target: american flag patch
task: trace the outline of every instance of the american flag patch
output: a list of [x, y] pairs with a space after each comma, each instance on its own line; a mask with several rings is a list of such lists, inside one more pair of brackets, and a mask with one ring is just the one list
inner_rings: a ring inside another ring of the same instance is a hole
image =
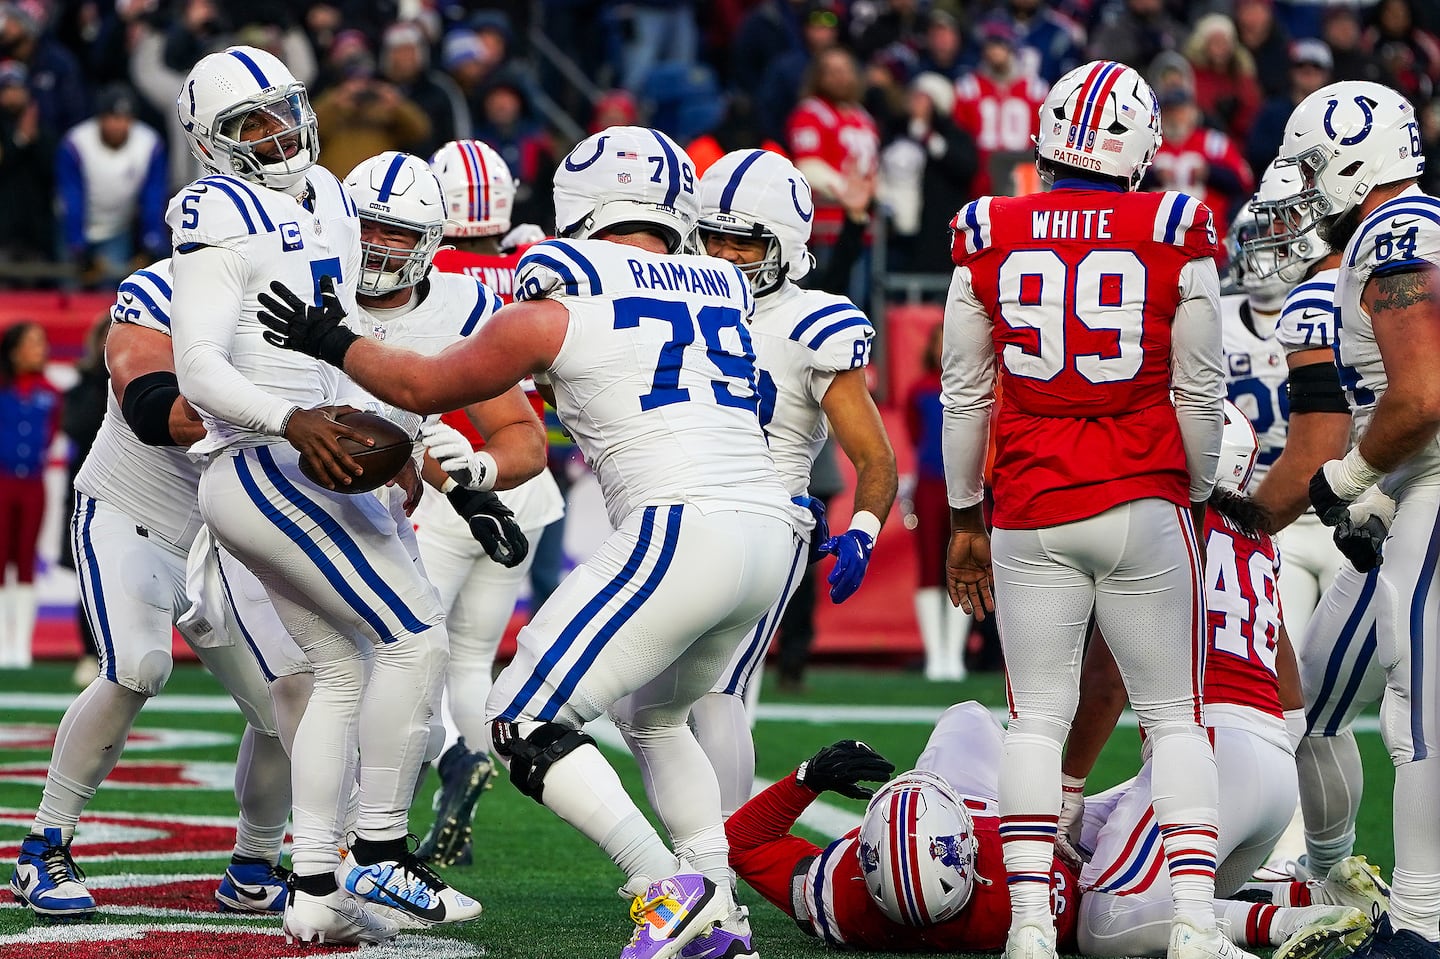
[[1107, 138], [1101, 145], [1100, 149], [1106, 152], [1119, 153], [1123, 152], [1123, 142], [1114, 138]]
[[1128, 104], [1122, 103], [1119, 106], [1120, 113], [1128, 117], [1133, 116], [1135, 113], [1134, 108]]
[[632, 159], [630, 160], [638, 159], [638, 154], [632, 151], [617, 151], [616, 156], [623, 159]]

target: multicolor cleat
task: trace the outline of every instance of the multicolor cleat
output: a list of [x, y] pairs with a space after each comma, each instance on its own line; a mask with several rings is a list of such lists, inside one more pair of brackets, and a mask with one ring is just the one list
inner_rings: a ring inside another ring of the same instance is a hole
[[621, 953], [621, 959], [668, 959], [677, 955], [690, 942], [707, 934], [731, 912], [730, 896], [720, 894], [713, 882], [699, 873], [685, 872], [651, 883], [643, 894], [634, 896], [629, 915], [637, 928]]

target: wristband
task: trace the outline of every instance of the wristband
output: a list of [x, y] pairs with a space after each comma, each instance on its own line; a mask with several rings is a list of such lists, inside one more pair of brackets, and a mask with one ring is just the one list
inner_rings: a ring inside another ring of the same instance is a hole
[[293, 416], [302, 409], [298, 405], [291, 408], [286, 414], [282, 420], [277, 435], [284, 436], [288, 428], [288, 424]]
[[882, 526], [881, 520], [868, 510], [860, 510], [853, 515], [849, 528], [866, 533], [870, 538], [872, 543], [877, 540]]
[[440, 486], [440, 491], [443, 495], [447, 495], [459, 486], [455, 479], [447, 474], [444, 483]]
[[1340, 461], [1332, 476], [1327, 476], [1335, 494], [1346, 500], [1354, 500], [1381, 480], [1386, 474], [1372, 466], [1361, 454], [1358, 444]]
[[479, 482], [478, 490], [482, 492], [488, 492], [493, 490], [498, 479], [498, 465], [493, 455], [484, 450], [478, 450], [473, 455], [475, 462], [480, 466], [481, 474], [478, 478]]

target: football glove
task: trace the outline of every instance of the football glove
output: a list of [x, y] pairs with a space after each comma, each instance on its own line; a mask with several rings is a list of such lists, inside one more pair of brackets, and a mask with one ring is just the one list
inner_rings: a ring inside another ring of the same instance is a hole
[[827, 579], [831, 587], [829, 596], [835, 604], [843, 603], [857, 591], [866, 573], [873, 548], [874, 541], [870, 534], [862, 530], [851, 528], [841, 535], [829, 538], [820, 544], [821, 553], [836, 556], [836, 562]]
[[437, 418], [421, 426], [421, 440], [427, 451], [456, 483], [473, 490], [482, 491], [492, 490], [496, 482], [498, 470], [493, 456], [483, 451], [474, 450], [470, 441], [457, 430]]
[[1076, 868], [1084, 862], [1085, 858], [1079, 847], [1084, 809], [1084, 793], [1085, 779], [1062, 775], [1062, 804], [1058, 822], [1058, 832], [1056, 846], [1056, 854]]
[[1334, 528], [1346, 517], [1346, 508], [1386, 475], [1366, 461], [1357, 445], [1341, 459], [1326, 461], [1312, 478], [1309, 485], [1309, 498], [1323, 524]]
[[889, 779], [895, 770], [894, 765], [863, 742], [845, 740], [823, 747], [811, 758], [800, 764], [795, 774], [797, 782], [817, 793], [829, 790], [854, 799], [870, 799], [874, 794], [874, 788], [860, 785], [861, 781], [883, 782]]
[[493, 492], [477, 491], [458, 485], [446, 495], [458, 514], [465, 519], [473, 537], [482, 547], [490, 558], [506, 568], [515, 568], [528, 556], [529, 542], [513, 514]]
[[504, 235], [500, 242], [500, 250], [508, 252], [520, 247], [540, 242], [546, 239], [546, 233], [539, 225], [526, 223], [516, 225]]
[[262, 336], [272, 345], [306, 354], [341, 369], [349, 346], [362, 337], [342, 324], [346, 314], [335, 291], [334, 278], [327, 275], [319, 278], [320, 306], [307, 304], [277, 279], [269, 285], [274, 295], [263, 292], [258, 293], [258, 300], [263, 309], [257, 312], [257, 318], [268, 329]]
[[1383, 563], [1383, 545], [1397, 508], [1394, 500], [1377, 489], [1372, 488], [1348, 507], [1346, 515], [1335, 528], [1333, 538], [1337, 547], [1359, 572], [1366, 573]]
[[792, 502], [808, 510], [814, 519], [815, 526], [811, 533], [808, 554], [808, 562], [811, 566], [826, 555], [821, 546], [830, 539], [825, 503], [820, 499], [807, 495], [792, 497]]

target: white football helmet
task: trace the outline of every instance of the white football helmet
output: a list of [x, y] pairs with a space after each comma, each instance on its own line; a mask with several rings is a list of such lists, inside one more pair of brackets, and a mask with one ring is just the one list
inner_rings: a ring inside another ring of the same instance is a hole
[[[272, 54], [253, 47], [236, 46], [205, 56], [192, 68], [177, 98], [178, 117], [190, 140], [191, 151], [206, 169], [234, 175], [265, 187], [286, 190], [300, 182], [319, 156], [318, 125], [304, 85]], [[244, 139], [248, 119], [262, 120], [275, 131], [256, 139]]]
[[1305, 279], [1311, 267], [1330, 252], [1329, 247], [1316, 235], [1313, 222], [1300, 232], [1292, 231], [1288, 217], [1293, 210], [1289, 203], [1301, 193], [1303, 185], [1298, 166], [1294, 164], [1284, 164], [1277, 160], [1266, 169], [1256, 193], [1248, 205], [1253, 211], [1256, 221], [1255, 233], [1242, 239], [1241, 250], [1246, 273], [1260, 283], [1271, 277], [1285, 292]]
[[480, 140], [462, 139], [445, 143], [430, 158], [430, 166], [439, 179], [445, 199], [447, 216], [445, 236], [453, 238], [479, 237], [503, 234], [509, 230], [517, 184], [504, 159], [492, 147]]
[[1258, 437], [1250, 421], [1238, 407], [1226, 399], [1223, 403], [1224, 422], [1216, 480], [1217, 486], [1245, 496], [1249, 490], [1258, 453]]
[[1071, 70], [1055, 83], [1040, 109], [1039, 133], [1035, 139], [1037, 164], [1048, 187], [1056, 171], [1050, 168], [1050, 163], [1116, 178], [1132, 190], [1136, 190], [1161, 143], [1160, 109], [1153, 90], [1136, 70], [1112, 61], [1094, 61]]
[[553, 179], [557, 229], [561, 237], [584, 239], [607, 230], [634, 225], [654, 229], [666, 236], [669, 253], [698, 251], [695, 229], [699, 214], [693, 162], [671, 138], [659, 130], [632, 126], [615, 126], [583, 139], [563, 160]]
[[361, 241], [361, 272], [357, 287], [359, 293], [375, 296], [414, 286], [424, 278], [443, 239], [445, 219], [445, 203], [439, 180], [423, 159], [409, 154], [389, 151], [363, 161], [352, 170], [345, 180], [345, 189], [356, 205], [360, 219], [410, 231], [419, 236], [413, 250]]
[[1423, 141], [1413, 107], [1405, 97], [1387, 86], [1367, 81], [1344, 81], [1325, 86], [1306, 97], [1295, 109], [1286, 124], [1277, 164], [1297, 167], [1302, 190], [1281, 208], [1292, 231], [1301, 235], [1313, 226], [1320, 239], [1338, 248], [1347, 231], [1334, 229], [1341, 218], [1357, 209], [1375, 187], [1418, 177], [1425, 167]]
[[785, 278], [797, 281], [809, 273], [813, 260], [807, 248], [815, 206], [807, 179], [788, 159], [770, 151], [753, 149], [732, 151], [715, 162], [701, 178], [699, 231], [731, 234], [766, 240], [767, 248], [763, 261], [741, 266], [757, 296], [776, 290]]
[[937, 775], [923, 770], [911, 770], [881, 787], [868, 804], [859, 832], [859, 860], [869, 893], [882, 912], [892, 920], [910, 926], [931, 926], [953, 917], [971, 899], [975, 878], [975, 861], [978, 848], [971, 815], [951, 786]]
[[1262, 222], [1253, 208], [1255, 202], [1254, 198], [1244, 203], [1237, 212], [1224, 241], [1230, 269], [1230, 278], [1242, 288], [1249, 298], [1253, 307], [1267, 313], [1278, 313], [1291, 286], [1276, 275], [1273, 265], [1274, 251], [1270, 255], [1273, 267], [1267, 272], [1261, 272], [1255, 268], [1256, 259], [1246, 256], [1245, 249], [1261, 234]]

